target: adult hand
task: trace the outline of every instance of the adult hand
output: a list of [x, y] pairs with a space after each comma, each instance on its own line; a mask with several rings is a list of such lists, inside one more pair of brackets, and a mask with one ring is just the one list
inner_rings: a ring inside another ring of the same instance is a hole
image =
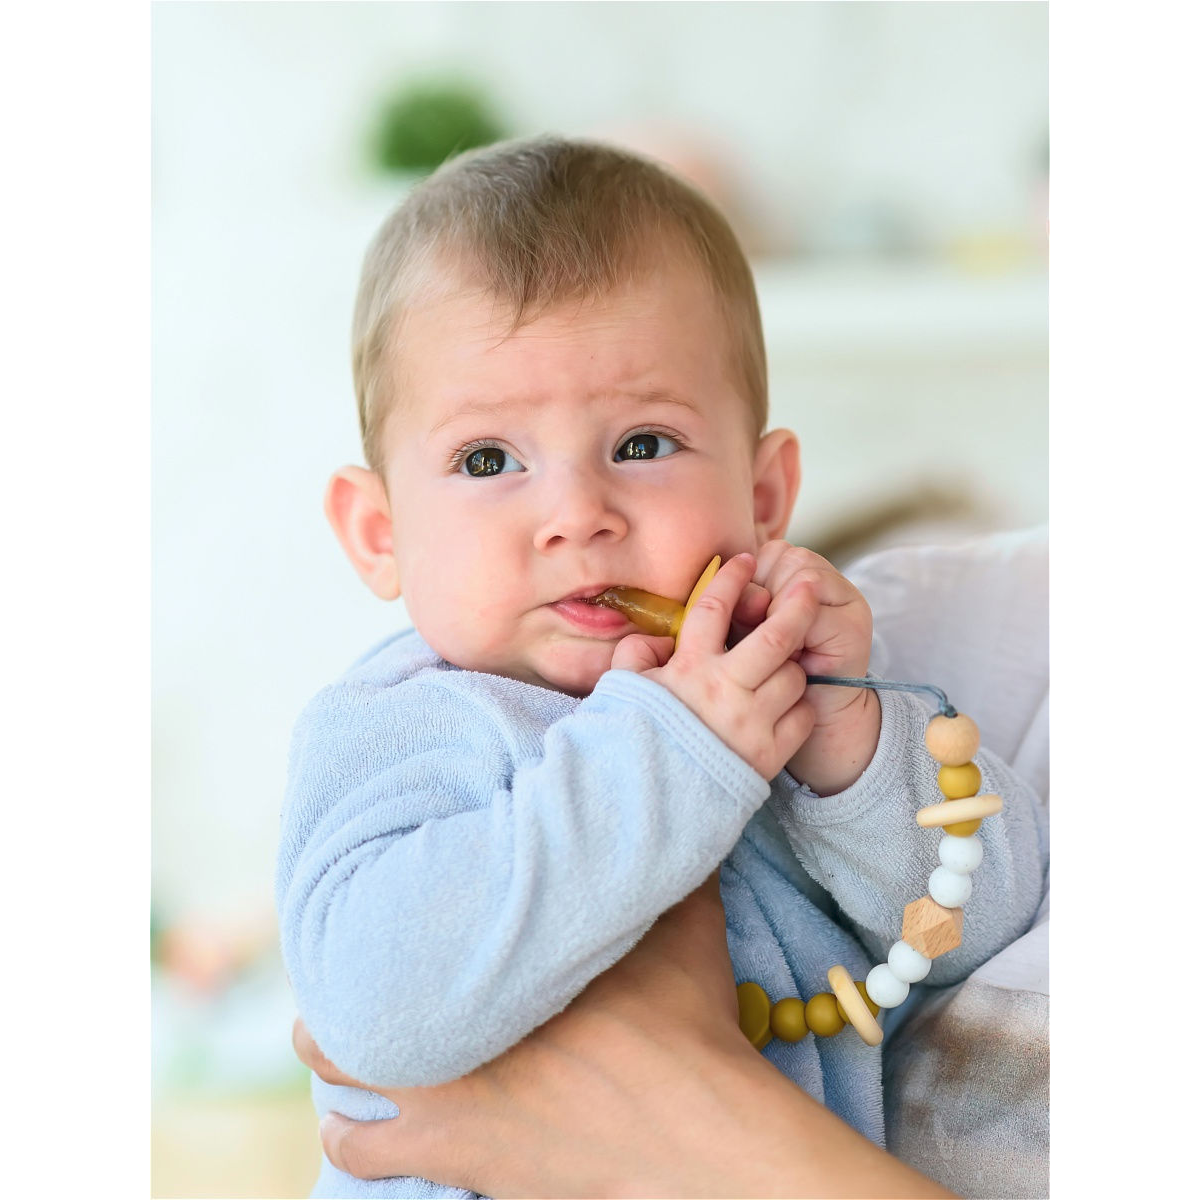
[[[516, 1046], [461, 1080], [428, 1088], [376, 1089], [401, 1109], [395, 1119], [359, 1123], [331, 1113], [320, 1131], [325, 1152], [335, 1167], [365, 1179], [410, 1174], [493, 1196], [691, 1196], [947, 1197], [951, 1194], [884, 1153], [809, 1097], [753, 1050], [736, 1025], [736, 998], [726, 942], [724, 916], [715, 876], [682, 903], [665, 913], [629, 955], [597, 979], [566, 1009]], [[299, 1021], [293, 1037], [299, 1057], [329, 1083], [357, 1085], [323, 1057]]]

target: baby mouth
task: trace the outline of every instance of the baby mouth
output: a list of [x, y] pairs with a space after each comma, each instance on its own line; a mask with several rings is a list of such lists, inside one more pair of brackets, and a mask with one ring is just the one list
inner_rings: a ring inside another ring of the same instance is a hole
[[618, 612], [644, 632], [659, 636], [676, 636], [684, 615], [684, 606], [676, 601], [641, 589], [616, 584], [594, 596], [587, 603], [612, 609]]

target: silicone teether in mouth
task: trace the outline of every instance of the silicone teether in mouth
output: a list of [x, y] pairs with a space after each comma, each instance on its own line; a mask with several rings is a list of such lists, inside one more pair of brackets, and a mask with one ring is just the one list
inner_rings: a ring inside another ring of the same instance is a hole
[[687, 614], [711, 581], [721, 564], [720, 556], [714, 556], [698, 580], [685, 603], [632, 587], [614, 586], [589, 601], [618, 611], [644, 632], [654, 635], [677, 638]]

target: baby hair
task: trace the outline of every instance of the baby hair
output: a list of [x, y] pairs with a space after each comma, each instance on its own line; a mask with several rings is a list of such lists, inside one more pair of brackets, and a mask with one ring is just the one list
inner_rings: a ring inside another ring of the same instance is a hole
[[394, 401], [394, 364], [403, 354], [403, 313], [451, 280], [460, 287], [477, 284], [512, 312], [510, 333], [559, 304], [601, 297], [623, 285], [650, 277], [666, 252], [687, 254], [710, 283], [727, 322], [735, 379], [744, 395], [754, 436], [765, 428], [767, 405], [765, 350], [752, 271], [730, 225], [710, 200], [664, 167], [624, 149], [590, 141], [541, 136], [498, 143], [451, 159], [415, 188], [383, 224], [366, 253], [353, 320], [353, 373], [364, 452], [371, 469], [381, 468], [383, 427]]

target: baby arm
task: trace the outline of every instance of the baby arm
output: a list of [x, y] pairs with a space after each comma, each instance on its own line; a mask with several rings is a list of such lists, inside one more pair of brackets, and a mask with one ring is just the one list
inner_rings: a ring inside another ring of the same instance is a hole
[[[763, 546], [736, 606], [734, 636], [744, 636], [716, 667], [727, 670], [743, 650], [757, 643], [756, 658], [794, 689], [792, 706], [777, 723], [770, 757], [753, 758], [755, 747], [729, 717], [741, 710], [725, 693], [700, 686], [684, 651], [700, 611], [697, 605], [679, 639], [679, 650], [661, 671], [650, 673], [692, 707], [718, 734], [765, 773], [786, 763], [775, 782], [772, 803], [805, 870], [833, 896], [878, 962], [900, 936], [905, 905], [927, 894], [929, 874], [937, 867], [941, 831], [919, 828], [914, 818], [917, 809], [944, 799], [936, 785], [937, 767], [923, 745], [929, 710], [912, 694], [806, 683], [806, 674], [865, 677], [872, 658], [872, 613], [862, 593], [825, 560], [808, 550], [778, 540]], [[1035, 794], [999, 757], [984, 749], [975, 757], [982, 774], [981, 791], [1001, 794], [1007, 810], [985, 821], [978, 834], [985, 850], [982, 864], [972, 873], [973, 894], [966, 907], [962, 947], [935, 961], [929, 983], [950, 983], [964, 976], [1028, 929], [1044, 891], [1045, 823]], [[718, 599], [723, 574], [732, 587], [737, 558], [727, 565], [708, 590]]]
[[[944, 833], [915, 824], [916, 810], [944, 799], [936, 784], [937, 765], [929, 756], [922, 741], [931, 710], [909, 693], [884, 692], [880, 693], [882, 725], [877, 753], [860, 779], [839, 795], [820, 797], [777, 781], [771, 802], [803, 867], [833, 897], [876, 962], [886, 961], [888, 950], [901, 936], [905, 905], [926, 895], [930, 873], [939, 865], [938, 845]], [[974, 758], [982, 774], [981, 792], [1000, 794], [1005, 810], [983, 821], [977, 834], [983, 845], [983, 859], [971, 876], [972, 894], [963, 907], [962, 945], [935, 960], [925, 983], [939, 986], [959, 981], [1029, 928], [1043, 893], [1046, 862], [1044, 819], [1034, 791], [997, 756], [982, 748]]]
[[[1008, 663], [1018, 651], [1012, 613], [1030, 611], [1026, 641], [1038, 635], [1036, 578], [1002, 545], [981, 544], [975, 548], [886, 552], [860, 565], [855, 576], [875, 605], [876, 637], [870, 649], [870, 666], [890, 678], [941, 685], [966, 715], [979, 717], [985, 745], [974, 757], [983, 777], [978, 791], [1002, 796], [1004, 811], [983, 821], [977, 835], [983, 844], [983, 861], [971, 875], [972, 893], [965, 906], [962, 946], [935, 960], [927, 982], [944, 985], [960, 979], [1027, 930], [1044, 895], [1048, 856], [1044, 810], [1035, 789], [1008, 764], [1015, 747], [1010, 729], [1004, 756], [987, 748], [989, 723], [1002, 713], [1001, 727], [1033, 724], [1045, 689], [1045, 674], [1036, 669], [1037, 655], [1010, 671], [1000, 671], [994, 657], [1002, 646]], [[772, 802], [806, 871], [832, 894], [878, 962], [901, 935], [904, 907], [927, 894], [929, 876], [938, 865], [942, 830], [917, 827], [915, 811], [944, 799], [936, 784], [937, 766], [923, 745], [931, 713], [927, 703], [908, 692], [876, 692], [881, 714], [879, 740], [867, 769], [839, 793], [818, 796], [799, 788], [785, 775], [775, 782]], [[838, 669], [813, 665], [814, 673], [864, 675], [860, 644], [858, 661]], [[852, 689], [812, 684], [808, 695], [855, 694]]]
[[382, 688], [339, 685], [318, 697], [297, 728], [277, 893], [285, 960], [301, 1015], [328, 1056], [357, 1078], [380, 1085], [426, 1084], [460, 1076], [498, 1054], [561, 1009], [594, 977], [627, 952], [659, 914], [711, 875], [768, 793], [768, 783], [668, 694], [627, 671], [606, 674], [592, 696], [546, 730], [540, 753], [523, 754], [497, 722], [458, 687], [465, 673]]

